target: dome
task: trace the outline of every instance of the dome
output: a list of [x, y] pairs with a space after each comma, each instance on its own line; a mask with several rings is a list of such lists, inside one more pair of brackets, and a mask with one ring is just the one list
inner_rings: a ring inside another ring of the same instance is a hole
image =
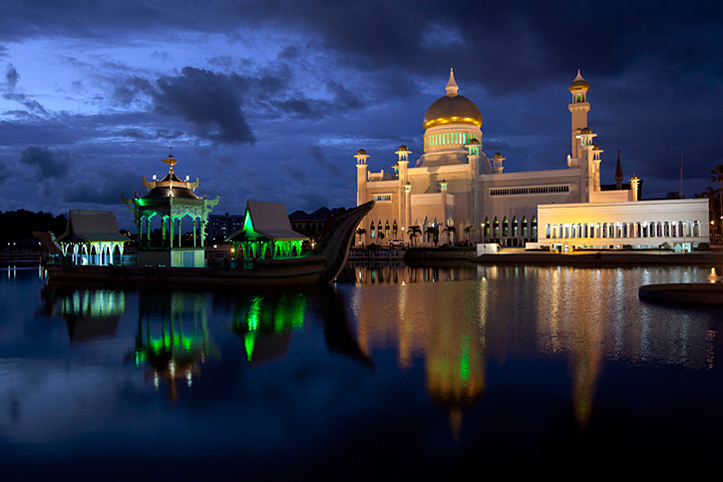
[[447, 95], [434, 102], [425, 113], [423, 123], [425, 130], [438, 125], [451, 124], [469, 124], [480, 128], [482, 124], [482, 117], [480, 111], [474, 103], [465, 97], [459, 95], [451, 96]]
[[501, 158], [503, 157], [501, 153], [497, 152], [493, 155], [493, 158]]
[[588, 127], [584, 127], [586, 128], [581, 129], [580, 133], [583, 134], [591, 134], [594, 132]]
[[367, 154], [365, 150], [363, 149], [359, 149], [357, 153], [357, 155], [365, 155]]
[[482, 116], [476, 105], [471, 101], [465, 97], [457, 94], [458, 88], [453, 75], [453, 70], [450, 75], [450, 79], [446, 89], [448, 94], [438, 99], [429, 107], [424, 116], [423, 123], [425, 130], [435, 126], [449, 124], [466, 124], [481, 127], [482, 123]]
[[409, 151], [406, 145], [401, 145], [399, 149], [400, 152], [409, 152]]
[[585, 91], [589, 90], [589, 84], [581, 75], [580, 70], [578, 70], [577, 76], [569, 86], [569, 90], [571, 93], [578, 90]]

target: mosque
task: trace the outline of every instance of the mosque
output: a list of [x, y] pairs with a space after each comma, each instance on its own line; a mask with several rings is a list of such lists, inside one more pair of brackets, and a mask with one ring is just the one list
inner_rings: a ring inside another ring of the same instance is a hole
[[533, 248], [548, 247], [565, 251], [572, 249], [591, 249], [652, 248], [664, 245], [684, 251], [699, 243], [709, 243], [708, 204], [707, 199], [640, 200], [642, 181], [635, 176], [625, 183], [619, 157], [613, 186], [601, 184], [600, 171], [602, 149], [594, 142], [596, 135], [588, 125], [589, 104], [587, 97], [590, 86], [579, 72], [568, 88], [571, 95], [571, 153], [567, 156], [565, 169], [504, 173], [504, 156], [499, 152], [489, 157], [483, 151], [482, 115], [475, 103], [461, 95], [452, 70], [444, 95], [433, 103], [424, 114], [424, 154], [410, 167], [411, 151], [403, 144], [396, 153], [397, 158], [390, 171], [368, 172], [367, 160], [370, 156], [361, 148], [355, 156], [357, 171], [357, 206], [373, 199], [376, 205], [361, 223], [365, 242], [386, 245], [395, 239], [420, 244], [449, 240], [453, 243], [464, 241]]

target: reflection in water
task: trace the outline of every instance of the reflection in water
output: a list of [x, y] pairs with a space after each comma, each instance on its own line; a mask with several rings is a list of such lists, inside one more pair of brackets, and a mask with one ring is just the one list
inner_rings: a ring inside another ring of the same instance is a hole
[[292, 331], [300, 331], [303, 327], [304, 317], [307, 301], [304, 292], [285, 295], [259, 294], [240, 299], [236, 302], [231, 327], [232, 331], [242, 337], [247, 359], [249, 363], [269, 360], [284, 357], [288, 349]]
[[326, 290], [191, 292], [45, 288], [39, 315], [33, 314], [43, 282], [35, 272], [17, 270], [17, 278], [0, 277], [0, 425], [3, 475], [8, 480], [44, 469], [44, 477], [62, 478], [82, 463], [85, 477], [148, 478], [227, 478], [241, 467], [250, 479], [283, 480], [312, 475], [318, 480], [337, 479], [363, 467], [391, 467], [388, 478], [451, 479], [450, 467], [509, 473], [510, 467], [527, 466], [540, 471], [563, 452], [566, 469], [576, 461], [611, 464], [622, 474], [643, 449], [659, 452], [667, 462], [694, 453], [697, 464], [718, 454], [723, 423], [723, 369], [718, 362], [722, 352], [718, 309], [669, 306], [639, 301], [636, 288], [643, 282], [706, 281], [710, 269], [672, 268], [599, 269], [472, 266], [468, 269], [410, 268], [401, 265], [381, 268], [374, 277], [366, 269], [352, 266], [350, 281]]
[[[453, 432], [458, 432], [462, 408], [479, 403], [485, 388], [485, 364], [491, 360], [503, 361], [511, 356], [533, 359], [567, 360], [575, 421], [583, 428], [590, 423], [595, 396], [606, 359], [623, 361], [633, 365], [651, 361], [698, 368], [711, 368], [716, 362], [715, 331], [692, 315], [689, 308], [652, 305], [641, 302], [636, 295], [640, 279], [658, 282], [685, 282], [706, 279], [707, 270], [693, 267], [583, 269], [571, 267], [485, 266], [447, 271], [436, 268], [412, 268], [402, 265], [366, 268], [360, 265], [349, 267], [347, 275], [356, 283], [352, 305], [353, 313], [358, 321], [358, 337], [365, 353], [394, 346], [400, 367], [411, 367], [415, 356], [424, 360], [427, 386], [432, 399], [449, 408]], [[438, 283], [438, 281], [467, 280], [459, 283]]]
[[160, 380], [164, 380], [170, 384], [170, 397], [175, 400], [178, 396], [177, 381], [182, 380], [190, 391], [194, 377], [200, 375], [200, 367], [211, 353], [216, 353], [209, 338], [207, 314], [209, 295], [202, 293], [176, 292], [149, 292], [141, 291], [140, 297], [136, 345], [133, 357], [138, 368], [149, 363], [147, 380], [151, 376], [155, 388], [158, 389]]
[[65, 319], [68, 327], [68, 332], [71, 343], [86, 341], [102, 337], [110, 337], [115, 336], [120, 318], [125, 309], [125, 295], [124, 291], [110, 290], [60, 288], [54, 289], [45, 286], [42, 293], [43, 303], [42, 314], [51, 317], [61, 317]]

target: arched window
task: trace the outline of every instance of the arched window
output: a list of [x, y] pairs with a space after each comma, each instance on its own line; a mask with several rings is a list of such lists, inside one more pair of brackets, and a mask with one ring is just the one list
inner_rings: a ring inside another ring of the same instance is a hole
[[700, 236], [700, 224], [698, 220], [695, 220], [693, 224], [693, 236]]
[[527, 221], [525, 216], [523, 216], [521, 223], [521, 227], [522, 237], [527, 237], [528, 235], [528, 228]]
[[385, 232], [385, 237], [388, 238], [390, 237], [390, 224], [388, 220], [387, 220], [385, 224], [385, 229], [384, 234]]
[[483, 229], [483, 233], [485, 238], [489, 238], [490, 234], [490, 228], [491, 230], [490, 223], [488, 217], [486, 217], [484, 223]]
[[373, 239], [376, 237], [375, 224], [373, 220], [372, 220], [370, 224], [370, 230], [369, 228], [370, 238]]
[[515, 215], [514, 217], [513, 215], [512, 226], [512, 237], [518, 237], [519, 233], [518, 232], [518, 222]]
[[377, 224], [377, 230], [378, 236], [379, 238], [383, 238], [384, 236], [381, 220], [379, 220]]
[[536, 216], [533, 216], [532, 220], [531, 235], [532, 238], [537, 238], [537, 221]]
[[502, 235], [503, 237], [507, 237], [509, 234], [509, 226], [508, 221], [506, 215], [503, 219], [502, 226]]
[[547, 225], [546, 223], [545, 230], [546, 238], [549, 239], [550, 239], [552, 234], [551, 231], [551, 227], [549, 223]]
[[493, 221], [492, 235], [494, 239], [499, 237], [499, 222], [496, 216]]
[[392, 226], [392, 236], [393, 238], [397, 238], [398, 236], [398, 227], [397, 222], [395, 219]]

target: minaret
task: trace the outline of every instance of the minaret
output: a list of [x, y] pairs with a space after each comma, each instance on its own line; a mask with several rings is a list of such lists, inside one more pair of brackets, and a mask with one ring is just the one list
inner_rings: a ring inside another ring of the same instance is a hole
[[623, 171], [622, 170], [620, 156], [620, 150], [618, 150], [618, 153], [616, 169], [615, 174], [616, 186], [616, 190], [622, 190]]
[[364, 149], [360, 149], [354, 157], [357, 159], [357, 206], [361, 205], [366, 202], [367, 166], [367, 160], [369, 156]]
[[580, 156], [579, 160], [580, 172], [580, 202], [585, 203], [590, 202], [592, 197], [591, 193], [599, 189], [595, 189], [596, 184], [595, 165], [596, 165], [594, 148], [598, 147], [593, 144], [592, 140], [596, 136], [590, 128], [584, 127], [576, 137], [579, 141], [580, 149]]
[[402, 226], [402, 230], [406, 230], [409, 225], [405, 223], [407, 219], [411, 217], [411, 205], [409, 202], [406, 192], [406, 184], [408, 184], [408, 157], [411, 152], [405, 145], [401, 145], [398, 151], [394, 152], [398, 155], [398, 183], [399, 181], [398, 194], [399, 203], [398, 210], [398, 219], [404, 223]]
[[590, 110], [590, 106], [586, 98], [587, 93], [589, 89], [589, 84], [581, 75], [580, 70], [578, 70], [577, 76], [569, 86], [569, 90], [572, 95], [572, 101], [569, 105], [569, 109], [571, 113], [571, 130], [572, 134], [571, 145], [572, 149], [571, 156], [574, 159], [580, 159], [581, 156], [580, 147], [577, 137], [579, 133], [577, 130], [582, 129], [588, 126], [587, 114]]
[[465, 146], [468, 150], [468, 159], [470, 182], [470, 190], [471, 202], [470, 208], [471, 212], [469, 218], [473, 226], [476, 226], [479, 222], [480, 207], [479, 205], [480, 201], [477, 190], [478, 190], [479, 174], [480, 143], [476, 138], [472, 138], [469, 143]]
[[505, 159], [502, 155], [502, 154], [498, 152], [493, 155], [492, 163], [493, 161], [493, 173], [498, 174], [502, 174], [503, 172], [503, 162]]

